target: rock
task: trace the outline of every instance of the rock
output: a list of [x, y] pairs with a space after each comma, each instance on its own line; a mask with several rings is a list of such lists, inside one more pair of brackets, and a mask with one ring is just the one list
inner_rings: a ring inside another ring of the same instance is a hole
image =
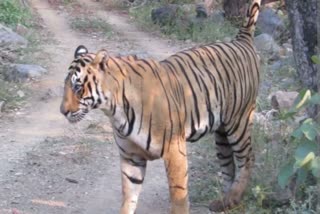
[[17, 24], [15, 31], [20, 35], [27, 35], [28, 33], [28, 28], [23, 25], [19, 24]]
[[283, 46], [285, 48], [287, 48], [292, 49], [292, 47], [293, 49], [292, 44], [288, 43], [284, 43]]
[[79, 182], [75, 179], [69, 178], [65, 178], [66, 180], [67, 181], [71, 183], [78, 184]]
[[26, 95], [25, 94], [23, 91], [19, 90], [18, 89], [17, 94], [20, 98], [22, 98]]
[[196, 9], [196, 5], [191, 3], [192, 4], [183, 4], [178, 6], [183, 10], [181, 11], [183, 11], [189, 14], [194, 13], [194, 12]]
[[5, 101], [0, 101], [0, 113], [4, 111], [4, 109]]
[[4, 74], [5, 80], [10, 81], [20, 82], [31, 78], [37, 78], [41, 76], [43, 74], [47, 72], [47, 70], [42, 67], [38, 65], [20, 64], [13, 64], [9, 65], [7, 70]]
[[285, 26], [283, 21], [279, 16], [273, 9], [269, 8], [265, 8], [260, 12], [258, 21], [257, 22], [257, 26], [259, 30], [263, 33], [265, 33], [271, 35], [276, 39], [280, 38], [282, 34], [285, 30]]
[[271, 105], [274, 109], [279, 110], [281, 111], [290, 109], [294, 103], [295, 100], [299, 94], [298, 92], [292, 92], [278, 91], [276, 92], [271, 94], [269, 97], [271, 97]]
[[227, 42], [227, 43], [232, 41], [232, 38], [228, 37], [225, 37], [223, 40], [223, 42]]
[[282, 45], [284, 49], [285, 55], [289, 57], [293, 56], [293, 49], [292, 44], [288, 43], [285, 43]]
[[206, 18], [208, 17], [208, 13], [206, 8], [204, 4], [197, 4], [195, 11], [196, 11], [196, 17], [199, 18]]
[[281, 49], [280, 47], [275, 41], [272, 36], [264, 33], [265, 34], [260, 34], [259, 36], [255, 37], [254, 42], [255, 45], [258, 51], [263, 53], [264, 54], [268, 54], [272, 55], [276, 54], [278, 55]]
[[14, 62], [17, 58], [17, 54], [18, 53], [14, 52], [8, 48], [4, 48], [3, 50], [1, 46], [0, 49], [0, 65], [5, 65], [5, 64]]
[[275, 71], [279, 70], [285, 65], [283, 61], [279, 60], [272, 63], [272, 64], [268, 66], [268, 69], [271, 71]]
[[[293, 56], [285, 56], [287, 57], [274, 61], [272, 64], [268, 65], [268, 70], [272, 71], [270, 72], [278, 71], [282, 69], [288, 70], [292, 70], [295, 71], [294, 64], [295, 63], [294, 60]], [[292, 77], [293, 74], [289, 72], [286, 72], [287, 76]]]
[[211, 20], [215, 23], [219, 24], [223, 24], [225, 21], [225, 19], [224, 12], [220, 10], [217, 10], [213, 11], [213, 12], [210, 17], [210, 21]]
[[161, 26], [172, 24], [175, 20], [177, 16], [179, 10], [179, 6], [175, 4], [169, 4], [159, 8], [153, 9], [151, 12], [151, 18], [154, 24], [158, 24]]
[[8, 48], [12, 50], [16, 50], [17, 49], [26, 47], [28, 43], [28, 41], [24, 38], [11, 30], [11, 29], [6, 27], [1, 24], [0, 25], [0, 47], [4, 47]]

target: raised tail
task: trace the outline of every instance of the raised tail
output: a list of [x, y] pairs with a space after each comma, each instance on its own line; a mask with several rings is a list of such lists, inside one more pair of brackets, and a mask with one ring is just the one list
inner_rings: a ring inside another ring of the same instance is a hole
[[260, 7], [261, 3], [261, 0], [252, 0], [252, 2], [249, 8], [248, 8], [246, 17], [242, 27], [239, 32], [238, 36], [242, 34], [244, 34], [248, 35], [248, 32], [250, 36], [253, 37], [255, 29], [255, 27], [259, 14]]

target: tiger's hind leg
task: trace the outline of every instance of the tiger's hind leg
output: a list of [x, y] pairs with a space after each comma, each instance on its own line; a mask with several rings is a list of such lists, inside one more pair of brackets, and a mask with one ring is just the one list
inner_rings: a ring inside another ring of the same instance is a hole
[[235, 165], [232, 147], [230, 145], [227, 138], [227, 135], [224, 130], [220, 130], [220, 131], [215, 132], [215, 137], [217, 153], [217, 158], [218, 158], [221, 169], [223, 184], [222, 183], [223, 189], [223, 193], [227, 193], [229, 191], [234, 180], [235, 174]]
[[228, 191], [226, 191], [222, 200], [217, 200], [212, 202], [209, 207], [211, 211], [220, 212], [229, 209], [233, 208], [239, 204], [242, 198], [244, 192], [250, 179], [251, 174], [251, 170], [253, 166], [254, 162], [254, 155], [252, 150], [251, 139], [252, 123], [253, 113], [252, 109], [249, 113], [240, 120], [232, 125], [227, 132], [227, 139], [230, 146], [232, 148], [233, 158], [236, 166], [234, 179]]

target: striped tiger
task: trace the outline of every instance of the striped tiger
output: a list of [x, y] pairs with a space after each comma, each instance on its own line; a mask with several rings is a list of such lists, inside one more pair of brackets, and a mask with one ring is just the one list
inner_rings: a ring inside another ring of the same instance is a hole
[[221, 200], [214, 200], [209, 207], [211, 211], [221, 211], [232, 208], [239, 204], [248, 183], [253, 165], [254, 159], [251, 142], [252, 121], [259, 84], [259, 59], [253, 45], [253, 35], [259, 11], [261, 0], [254, 0], [248, 10], [246, 21], [233, 41], [226, 43], [220, 42], [202, 46], [179, 52], [161, 61], [150, 59], [141, 59], [134, 56], [120, 57], [111, 57], [105, 49], [95, 53], [89, 53], [86, 47], [80, 46], [76, 49], [74, 59], [69, 68], [69, 72], [65, 80], [64, 95], [60, 109], [61, 113], [72, 123], [78, 122], [92, 109], [101, 108], [110, 121], [113, 128], [115, 141], [120, 151], [123, 200], [120, 213], [126, 214], [135, 213], [139, 195], [144, 180], [147, 161], [161, 158], [164, 160], [169, 186], [171, 209], [172, 214], [182, 214], [189, 213], [188, 187], [188, 170], [186, 141], [194, 142], [209, 134], [214, 135], [223, 178], [223, 189], [224, 195]]

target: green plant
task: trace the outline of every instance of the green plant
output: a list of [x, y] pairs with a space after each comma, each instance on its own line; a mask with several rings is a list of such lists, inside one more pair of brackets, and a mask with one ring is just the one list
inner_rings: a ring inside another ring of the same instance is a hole
[[262, 187], [258, 185], [253, 188], [252, 189], [252, 193], [255, 198], [256, 198], [258, 205], [262, 207], [263, 206], [263, 202], [266, 198], [269, 193], [270, 195], [268, 188]]
[[82, 32], [90, 33], [95, 32], [100, 32], [108, 35], [109, 36], [110, 36], [112, 32], [112, 28], [111, 27], [108, 23], [101, 19], [97, 18], [79, 17], [78, 18], [74, 18], [71, 22], [71, 27]]
[[160, 27], [160, 26], [153, 24], [151, 17], [151, 13], [152, 9], [157, 8], [160, 4], [147, 4], [147, 5], [130, 10], [130, 13], [140, 25], [144, 28], [148, 30], [160, 30], [163, 34], [167, 35], [172, 36], [180, 40], [190, 40], [198, 42], [213, 42], [218, 40], [222, 40], [226, 37], [232, 37], [236, 34], [237, 30], [230, 22], [226, 21], [222, 23], [218, 23], [213, 21], [209, 18], [204, 20], [196, 19], [194, 14], [190, 14], [182, 9], [178, 9], [176, 14], [174, 20], [170, 20], [170, 22]]
[[19, 107], [22, 103], [22, 101], [26, 98], [22, 97], [22, 98], [18, 96], [17, 91], [21, 90], [26, 91], [27, 89], [22, 87], [20, 84], [14, 84], [4, 81], [0, 70], [0, 101], [4, 101], [5, 103], [4, 110], [13, 109]]
[[67, 5], [74, 2], [74, 0], [63, 0], [63, 4]]
[[314, 64], [318, 64], [319, 66], [320, 62], [320, 57], [316, 55], [315, 55], [311, 57], [311, 59]]
[[[278, 177], [278, 181], [279, 185], [283, 188], [290, 182], [291, 178], [295, 175], [297, 176], [297, 185], [304, 184], [308, 176], [309, 172], [315, 177], [320, 178], [320, 156], [318, 156], [319, 150], [319, 146], [317, 142], [320, 132], [320, 125], [315, 121], [311, 118], [307, 118], [292, 132], [290, 136], [290, 140], [296, 147], [295, 153], [285, 166], [281, 169]], [[312, 105], [320, 105], [320, 94], [316, 94], [312, 95], [310, 90], [305, 90], [300, 93], [293, 107], [288, 111], [280, 115], [280, 120], [288, 120], [293, 119], [296, 114], [300, 111], [306, 107]]]
[[25, 8], [23, 8], [17, 0], [1, 0], [0, 3], [0, 23], [3, 23], [10, 26], [13, 26], [18, 24], [22, 24], [26, 26], [30, 26], [30, 21], [31, 15], [29, 11]]

